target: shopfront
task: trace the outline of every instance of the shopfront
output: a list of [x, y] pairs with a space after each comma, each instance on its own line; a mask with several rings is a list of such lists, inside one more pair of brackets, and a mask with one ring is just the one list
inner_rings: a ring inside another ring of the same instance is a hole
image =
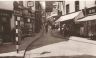
[[[82, 26], [80, 27], [80, 31], [82, 31], [82, 32], [80, 32], [81, 35], [85, 36], [85, 37], [96, 36], [96, 15], [87, 16], [87, 17], [78, 20], [79, 23], [82, 23]], [[83, 30], [83, 31], [82, 31]]]
[[[92, 7], [90, 8], [84, 9], [82, 10], [84, 15], [84, 17], [80, 18], [77, 19], [76, 21], [76, 25], [80, 25], [82, 26], [79, 26], [78, 31], [79, 31], [79, 35], [84, 36], [82, 37], [87, 37], [96, 36], [96, 7]], [[83, 16], [81, 15], [82, 14], [78, 15], [78, 17]]]
[[[79, 12], [75, 12], [64, 16], [62, 16], [57, 20], [54, 22], [60, 22], [60, 28], [61, 34], [63, 31], [63, 35], [69, 35], [67, 36], [71, 35], [75, 35], [75, 31], [76, 33], [75, 29], [74, 25], [75, 27], [75, 20], [74, 22], [75, 17], [82, 11], [77, 11]], [[64, 25], [64, 26], [63, 27], [63, 25]], [[62, 31], [62, 29], [63, 29], [63, 30]]]
[[0, 38], [1, 40], [2, 38], [3, 42], [8, 42], [12, 41], [11, 34], [11, 21], [12, 15], [12, 11], [6, 10], [4, 10], [0, 9]]

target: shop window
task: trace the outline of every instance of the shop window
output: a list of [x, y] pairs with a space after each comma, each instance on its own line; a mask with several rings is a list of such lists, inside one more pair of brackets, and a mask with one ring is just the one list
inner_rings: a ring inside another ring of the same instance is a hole
[[79, 1], [75, 1], [75, 10], [76, 12], [79, 11]]
[[95, 11], [95, 9], [92, 9], [93, 14]]
[[91, 10], [89, 10], [89, 13], [91, 13]]
[[89, 9], [89, 13], [95, 13], [95, 9], [91, 9], [90, 11]]
[[66, 14], [70, 13], [69, 12], [69, 4], [67, 4], [66, 7]]

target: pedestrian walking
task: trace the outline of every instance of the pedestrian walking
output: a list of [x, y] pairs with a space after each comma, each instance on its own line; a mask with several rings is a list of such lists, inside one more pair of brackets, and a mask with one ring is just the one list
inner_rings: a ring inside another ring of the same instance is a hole
[[48, 31], [48, 23], [45, 24], [45, 30], [47, 34]]

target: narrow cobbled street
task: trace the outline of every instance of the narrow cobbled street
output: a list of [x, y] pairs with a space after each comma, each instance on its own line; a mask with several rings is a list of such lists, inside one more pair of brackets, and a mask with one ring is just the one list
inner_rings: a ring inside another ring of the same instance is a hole
[[[57, 43], [62, 41], [66, 41], [66, 39], [62, 38], [55, 37], [53, 33], [50, 31], [48, 33], [44, 32], [42, 37], [41, 37], [36, 41], [32, 43], [30, 47], [28, 47], [25, 57], [28, 58], [27, 56], [31, 56], [27, 53], [31, 52], [29, 51], [36, 48], [40, 48], [40, 47], [52, 44]], [[47, 51], [44, 52], [47, 53]], [[50, 48], [51, 48], [51, 47], [50, 46]]]
[[[67, 38], [59, 38], [58, 36], [54, 36], [55, 32], [54, 31], [52, 32], [50, 31], [47, 33], [44, 32], [42, 37], [41, 37], [30, 45], [27, 50], [25, 54], [25, 58], [95, 58], [96, 54], [95, 55], [96, 51], [95, 53], [96, 49], [95, 51], [96, 48], [96, 45], [94, 44], [92, 44], [84, 42], [80, 41], [82, 42], [77, 41]], [[75, 38], [77, 37], [73, 37], [71, 38]]]

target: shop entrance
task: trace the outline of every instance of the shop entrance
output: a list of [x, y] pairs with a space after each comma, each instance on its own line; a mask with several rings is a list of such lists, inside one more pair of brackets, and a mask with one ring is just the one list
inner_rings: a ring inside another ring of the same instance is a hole
[[10, 29], [11, 31], [10, 27], [11, 29], [10, 22], [10, 18], [2, 16], [0, 16], [0, 39], [4, 40], [3, 41], [3, 42], [7, 42], [11, 41], [10, 36], [11, 36], [10, 33]]

